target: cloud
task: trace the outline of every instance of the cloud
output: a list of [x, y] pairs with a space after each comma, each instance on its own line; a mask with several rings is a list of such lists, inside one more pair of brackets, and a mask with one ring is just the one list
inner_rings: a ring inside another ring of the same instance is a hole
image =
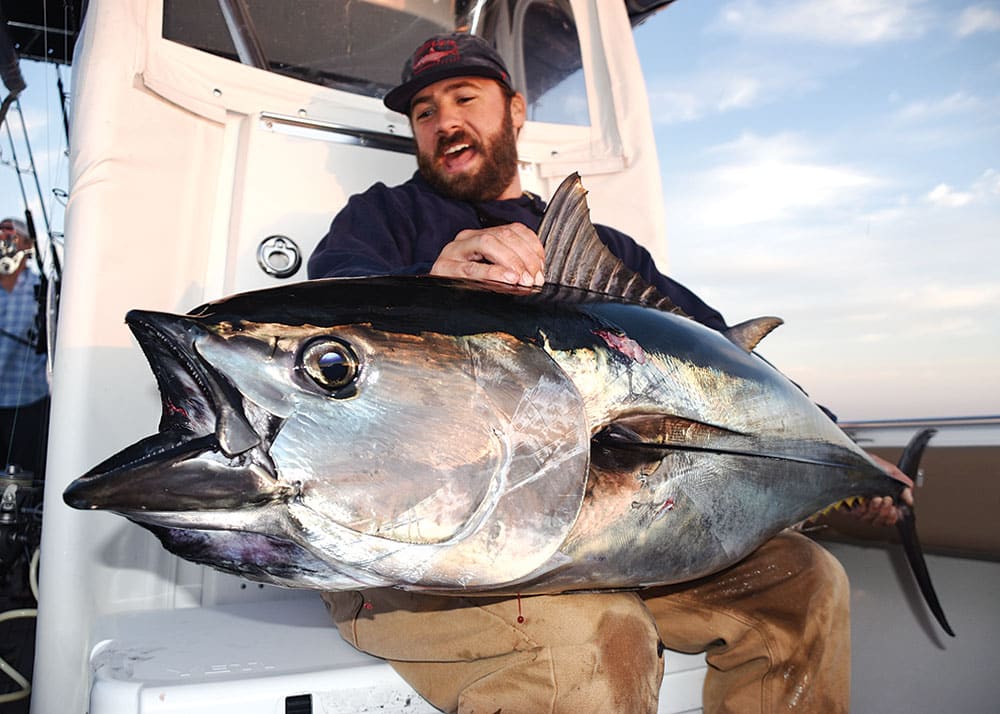
[[974, 191], [979, 195], [986, 197], [1000, 196], [1000, 172], [993, 169], [988, 169], [979, 177], [973, 185]]
[[918, 101], [909, 103], [898, 110], [894, 116], [899, 120], [909, 122], [919, 122], [972, 113], [982, 111], [988, 104], [976, 96], [960, 91], [939, 99]]
[[720, 111], [724, 111], [736, 108], [744, 108], [752, 106], [761, 93], [762, 83], [760, 79], [752, 77], [734, 77], [722, 87], [717, 106]]
[[801, 91], [814, 86], [802, 68], [739, 57], [717, 58], [712, 66], [682, 77], [672, 76], [658, 79], [649, 85], [648, 94], [653, 118], [657, 124], [666, 125], [696, 121], [705, 117], [758, 106], [772, 102], [791, 91]]
[[955, 32], [960, 37], [964, 37], [981, 32], [993, 32], [1000, 31], [1000, 9], [983, 4], [966, 7], [960, 14], [956, 23]]
[[707, 110], [704, 98], [693, 92], [679, 89], [661, 88], [662, 89], [649, 88], [649, 100], [652, 118], [655, 123], [667, 125], [694, 121], [704, 116]]
[[[991, 318], [1000, 307], [1000, 286], [987, 278], [963, 281], [945, 270], [924, 276], [923, 283], [886, 275], [880, 283], [866, 285], [864, 291], [838, 303], [836, 320], [861, 333], [883, 333], [887, 323], [899, 318], [900, 323], [893, 325], [892, 333], [899, 338], [919, 338], [927, 335], [986, 336], [996, 339]], [[899, 269], [913, 271], [913, 266], [902, 260], [893, 264]]]
[[931, 15], [926, 9], [926, 0], [737, 0], [728, 4], [721, 10], [717, 24], [720, 28], [749, 36], [782, 37], [790, 40], [840, 45], [866, 45], [921, 37], [931, 25]]
[[859, 192], [880, 184], [880, 179], [846, 165], [822, 162], [815, 157], [805, 141], [791, 134], [764, 137], [747, 133], [736, 141], [713, 148], [709, 154], [722, 157], [716, 166], [690, 178], [684, 200], [689, 202], [683, 210], [697, 216], [704, 226], [735, 226], [792, 219], [803, 213], [819, 209], [840, 207], [853, 201]]
[[650, 103], [655, 122], [659, 124], [672, 124], [695, 121], [707, 115], [718, 114], [735, 109], [748, 108], [761, 98], [761, 81], [751, 77], [729, 76], [717, 81], [694, 83], [694, 88], [671, 88], [653, 89], [650, 94]]
[[716, 217], [717, 224], [732, 225], [786, 219], [801, 211], [840, 203], [845, 194], [870, 185], [871, 179], [845, 168], [776, 158], [766, 158], [752, 163], [724, 166], [713, 171], [712, 176], [720, 187], [728, 190], [725, 214]]
[[[973, 310], [981, 308], [995, 308], [1000, 306], [1000, 286], [993, 284], [949, 284], [933, 283], [923, 287], [914, 297], [911, 302], [919, 305], [923, 305], [930, 309], [947, 312], [963, 310]], [[940, 325], [935, 325], [934, 330], [940, 329]]]
[[961, 207], [967, 205], [973, 201], [973, 197], [971, 193], [959, 191], [955, 190], [946, 183], [939, 184], [927, 194], [927, 200], [933, 205], [945, 207]]
[[975, 203], [988, 201], [1000, 196], [1000, 172], [989, 168], [979, 178], [974, 181], [968, 190], [957, 190], [946, 183], [941, 183], [934, 187], [925, 197], [928, 203], [936, 207], [951, 208], [959, 208]]

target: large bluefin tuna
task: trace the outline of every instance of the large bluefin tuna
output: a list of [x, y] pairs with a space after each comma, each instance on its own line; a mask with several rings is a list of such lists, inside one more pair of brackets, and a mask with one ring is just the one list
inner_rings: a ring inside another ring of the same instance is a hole
[[[448, 593], [532, 593], [643, 587], [697, 578], [736, 562], [780, 530], [850, 496], [899, 495], [906, 485], [887, 476], [798, 388], [751, 350], [779, 320], [758, 319], [719, 334], [684, 316], [606, 250], [595, 234], [578, 177], [572, 176], [557, 190], [539, 232], [546, 249], [548, 283], [541, 289], [425, 277], [378, 277], [322, 280], [236, 295], [181, 315], [132, 310], [126, 318], [152, 366], [163, 400], [159, 432], [101, 463], [69, 486], [63, 498], [74, 508], [114, 510], [155, 533], [167, 549], [190, 560], [267, 583], [329, 590], [384, 586]], [[923, 589], [943, 623], [925, 572]]]

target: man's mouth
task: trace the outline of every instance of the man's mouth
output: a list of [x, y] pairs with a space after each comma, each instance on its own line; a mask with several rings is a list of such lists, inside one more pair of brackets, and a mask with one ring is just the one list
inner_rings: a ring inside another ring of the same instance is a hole
[[439, 145], [437, 154], [438, 162], [442, 169], [448, 172], [461, 172], [466, 170], [479, 152], [476, 143], [463, 136], [454, 136], [442, 141]]

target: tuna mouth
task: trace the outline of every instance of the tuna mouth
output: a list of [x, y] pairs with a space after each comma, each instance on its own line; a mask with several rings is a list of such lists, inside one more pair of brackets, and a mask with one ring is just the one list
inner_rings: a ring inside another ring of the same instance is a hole
[[233, 458], [261, 444], [261, 437], [250, 423], [247, 414], [248, 405], [235, 387], [198, 354], [197, 345], [199, 338], [209, 335], [208, 331], [195, 319], [132, 310], [125, 318], [136, 337], [151, 366], [160, 391], [162, 412], [159, 427], [161, 434], [174, 435], [182, 442], [190, 442], [200, 436], [214, 438], [214, 448]]
[[158, 432], [118, 452], [72, 483], [63, 495], [67, 504], [76, 508], [114, 510], [120, 512], [202, 510], [239, 507], [274, 499], [279, 488], [275, 468], [267, 451], [281, 423], [280, 419], [247, 402], [233, 385], [197, 354], [197, 341], [212, 335], [196, 318], [133, 310], [125, 317], [151, 367], [161, 394], [161, 414]]

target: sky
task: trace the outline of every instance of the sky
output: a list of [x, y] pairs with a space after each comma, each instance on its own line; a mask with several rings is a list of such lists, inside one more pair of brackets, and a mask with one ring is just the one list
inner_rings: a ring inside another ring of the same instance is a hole
[[680, 0], [635, 30], [652, 112], [667, 212], [669, 271], [734, 322], [761, 315], [780, 315], [786, 323], [764, 340], [758, 351], [844, 420], [1000, 415], [1000, 1], [892, 0]]
[[[696, 291], [733, 323], [761, 315], [778, 315], [786, 321], [758, 350], [844, 420], [1000, 414], [1000, 0], [680, 0], [649, 19], [634, 32], [651, 104], [668, 224], [669, 273]], [[21, 67], [29, 88], [20, 97], [52, 231], [62, 232], [62, 202], [50, 189], [67, 189], [65, 144], [54, 67], [26, 60]], [[0, 133], [0, 210], [6, 215], [23, 209], [6, 130]], [[32, 176], [22, 174], [38, 226], [43, 231], [42, 212]], [[11, 110], [19, 164], [28, 166], [18, 118]], [[68, 89], [71, 71], [60, 69]]]

